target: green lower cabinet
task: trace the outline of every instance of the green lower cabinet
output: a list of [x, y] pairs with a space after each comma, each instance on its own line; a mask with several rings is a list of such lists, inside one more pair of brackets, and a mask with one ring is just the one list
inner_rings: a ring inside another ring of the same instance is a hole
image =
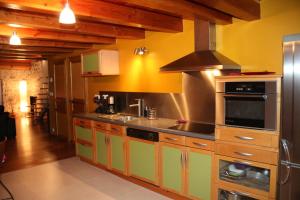
[[76, 138], [79, 139], [84, 140], [90, 142], [92, 142], [92, 130], [90, 128], [86, 128], [79, 126], [76, 125], [74, 129], [75, 129]]
[[203, 200], [210, 200], [211, 198], [211, 179], [212, 163], [212, 159], [211, 155], [206, 154], [197, 152], [189, 151], [188, 154], [189, 161], [188, 164], [188, 178], [187, 176], [188, 184], [188, 196], [196, 197], [197, 198]]
[[129, 140], [129, 171], [131, 175], [143, 178], [144, 180], [148, 180], [151, 182], [157, 182], [157, 175], [156, 177], [157, 171], [157, 164], [155, 146], [156, 145], [152, 144], [146, 143], [133, 140]]
[[181, 162], [182, 150], [178, 148], [173, 147], [165, 145], [161, 147], [162, 165], [161, 164], [162, 170], [162, 175], [161, 179], [162, 183], [162, 187], [178, 193], [183, 193], [183, 179], [182, 175], [183, 169]]
[[111, 135], [110, 138], [111, 157], [111, 168], [114, 169], [119, 170], [117, 171], [125, 172], [125, 168], [124, 149], [124, 141], [122, 136], [119, 136]]
[[77, 148], [77, 155], [84, 158], [91, 160], [93, 160], [93, 151], [91, 146], [83, 145], [79, 143], [76, 144]]
[[96, 131], [96, 163], [98, 163], [102, 165], [107, 166], [108, 164], [108, 154], [106, 140], [106, 134], [99, 131]]

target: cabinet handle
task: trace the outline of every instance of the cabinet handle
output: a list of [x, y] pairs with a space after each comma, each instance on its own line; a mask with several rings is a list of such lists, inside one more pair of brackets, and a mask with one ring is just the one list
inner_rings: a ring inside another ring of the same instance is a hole
[[184, 163], [184, 157], [183, 159], [184, 155], [182, 151], [181, 155], [181, 159], [180, 157], [181, 161], [181, 164], [183, 167]]
[[185, 155], [185, 163], [187, 166], [188, 162], [188, 152], [186, 152]]
[[194, 145], [201, 147], [203, 147], [207, 146], [207, 144], [201, 143], [193, 142]]
[[82, 125], [78, 125], [80, 126], [79, 127], [84, 128], [86, 127]]
[[250, 194], [242, 192], [231, 191], [229, 192], [233, 195], [237, 195], [242, 196], [251, 197]]
[[108, 144], [107, 137], [106, 135], [105, 137], [105, 144], [107, 145]]
[[254, 155], [250, 153], [240, 152], [233, 152], [236, 154], [242, 156], [249, 157]]
[[119, 129], [117, 128], [110, 128], [114, 131], [119, 131]]
[[171, 141], [177, 141], [177, 139], [175, 138], [166, 137], [165, 139]]
[[245, 140], [249, 141], [250, 140], [254, 140], [254, 138], [245, 136], [234, 136], [237, 138], [241, 140]]

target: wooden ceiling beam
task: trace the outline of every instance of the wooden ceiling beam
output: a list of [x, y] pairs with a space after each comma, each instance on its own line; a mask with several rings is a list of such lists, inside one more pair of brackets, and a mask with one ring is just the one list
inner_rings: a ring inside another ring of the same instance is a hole
[[260, 5], [259, 1], [255, 0], [193, 0], [191, 1], [196, 2], [200, 4], [225, 12], [237, 18], [250, 21], [253, 20], [260, 19]]
[[0, 35], [10, 37], [13, 31], [17, 31], [18, 34], [20, 38], [37, 39], [55, 40], [60, 41], [81, 42], [85, 43], [104, 44], [114, 44], [116, 40], [113, 38], [97, 36], [86, 35], [67, 33], [63, 32], [51, 31], [32, 29], [26, 28], [18, 28], [10, 27], [6, 25], [0, 24], [0, 31], [1, 29]]
[[156, 11], [160, 11], [164, 13], [168, 13], [177, 16], [183, 17], [183, 18], [192, 20], [196, 17], [215, 23], [220, 24], [228, 24], [232, 23], [232, 17], [229, 15], [214, 9], [211, 9], [202, 5], [191, 2], [184, 0], [128, 0], [104, 0], [111, 2], [118, 3], [122, 5], [135, 6], [140, 8], [149, 9]]
[[11, 58], [9, 57], [16, 58], [14, 57], [21, 58], [27, 57], [32, 58], [43, 58], [43, 56], [38, 54], [18, 54], [8, 53], [4, 53], [0, 52], [0, 57], [6, 57]]
[[128, 27], [125, 26], [111, 25], [103, 23], [93, 23], [77, 20], [77, 23], [74, 25], [63, 25], [58, 22], [57, 16], [43, 15], [35, 13], [22, 12], [14, 10], [7, 10], [2, 9], [0, 12], [0, 23], [12, 24], [16, 24], [29, 27], [29, 28], [46, 29], [70, 32], [75, 33], [93, 35], [99, 36], [114, 37], [124, 39], [145, 39], [145, 33], [144, 29]]
[[29, 56], [22, 56], [6, 55], [1, 55], [0, 53], [0, 59], [13, 59], [28, 60], [45, 60], [46, 58], [47, 57], [43, 57]]
[[32, 54], [36, 54], [48, 56], [59, 54], [56, 52], [49, 52], [33, 51], [25, 51], [11, 50], [1, 49], [0, 52], [1, 53], [9, 54], [14, 55], [21, 55]]
[[[87, 49], [92, 48], [92, 44], [85, 43], [69, 42], [58, 41], [42, 40], [26, 39], [22, 39], [22, 43], [21, 46], [25, 46], [44, 47], [49, 47], [66, 48], [85, 49]], [[6, 36], [0, 36], [0, 45], [3, 44], [9, 44], [9, 37]], [[1, 32], [0, 34], [1, 35]]]
[[31, 60], [17, 59], [0, 59], [0, 70], [28, 70], [30, 69], [32, 65], [32, 61]]
[[[122, 5], [118, 5], [110, 2], [106, 2], [97, 0], [86, 0], [82, 1], [76, 0], [70, 0], [69, 2], [75, 14], [79, 19], [82, 18], [94, 19], [94, 20], [116, 24], [131, 26], [140, 28], [144, 28], [152, 30], [170, 32], [182, 32], [183, 28], [183, 24], [180, 18], [163, 14], [153, 12], [137, 8], [134, 8]], [[23, 10], [46, 13], [55, 13], [56, 15], [64, 8], [65, 1], [55, 0], [50, 1], [46, 0], [36, 0], [32, 1], [26, 0], [0, 0], [1, 7]]]
[[65, 53], [70, 53], [74, 50], [72, 49], [61, 48], [49, 47], [31, 47], [27, 46], [9, 45], [0, 45], [1, 50], [10, 50], [22, 52], [30, 51], [31, 52], [48, 52]]

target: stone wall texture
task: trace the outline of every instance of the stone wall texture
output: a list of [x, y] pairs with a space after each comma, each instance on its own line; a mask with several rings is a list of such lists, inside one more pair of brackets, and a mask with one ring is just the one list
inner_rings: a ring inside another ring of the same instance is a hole
[[39, 61], [37, 62], [33, 62], [30, 70], [8, 70], [0, 69], [0, 80], [2, 80], [2, 92], [3, 104], [5, 107], [5, 111], [9, 112], [20, 113], [20, 92], [19, 87], [20, 81], [25, 80], [27, 83], [27, 101], [30, 106], [30, 96], [37, 96], [41, 92], [40, 88], [48, 85], [43, 83], [48, 83], [48, 65], [47, 61]]

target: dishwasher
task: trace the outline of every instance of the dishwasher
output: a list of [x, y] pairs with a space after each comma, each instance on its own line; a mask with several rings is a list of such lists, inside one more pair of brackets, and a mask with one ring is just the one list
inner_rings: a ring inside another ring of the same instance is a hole
[[159, 133], [157, 132], [143, 130], [132, 128], [127, 128], [128, 146], [128, 160], [129, 164], [128, 171], [128, 175], [139, 179], [153, 184], [158, 185], [158, 149]]

